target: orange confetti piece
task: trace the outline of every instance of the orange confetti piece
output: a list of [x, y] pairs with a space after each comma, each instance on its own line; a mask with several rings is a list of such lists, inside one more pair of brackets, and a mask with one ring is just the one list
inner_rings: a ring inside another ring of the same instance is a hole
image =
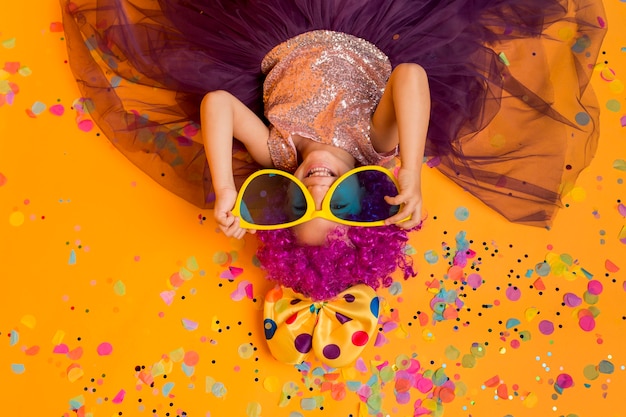
[[613, 261], [607, 259], [605, 262], [605, 267], [608, 272], [610, 272], [614, 273], [619, 271], [621, 269], [616, 265], [612, 262]]
[[485, 382], [484, 384], [488, 387], [495, 387], [500, 384], [500, 379], [498, 375], [496, 375], [486, 381]]
[[67, 357], [72, 360], [77, 360], [81, 358], [83, 354], [83, 350], [82, 347], [78, 347], [68, 352]]
[[335, 401], [339, 401], [343, 400], [346, 396], [346, 393], [345, 384], [341, 383], [337, 383], [339, 384], [334, 384], [331, 388], [331, 396]]
[[25, 354], [29, 356], [33, 356], [37, 354], [39, 352], [40, 348], [39, 346], [35, 345], [25, 350]]
[[497, 389], [497, 394], [499, 398], [504, 399], [508, 399], [508, 388], [506, 384], [500, 384]]
[[463, 270], [460, 266], [456, 265], [450, 267], [447, 274], [449, 279], [460, 281], [458, 280], [462, 280], [463, 276]]
[[534, 288], [537, 290], [542, 291], [546, 289], [545, 285], [542, 279], [540, 278], [538, 278], [533, 284]]

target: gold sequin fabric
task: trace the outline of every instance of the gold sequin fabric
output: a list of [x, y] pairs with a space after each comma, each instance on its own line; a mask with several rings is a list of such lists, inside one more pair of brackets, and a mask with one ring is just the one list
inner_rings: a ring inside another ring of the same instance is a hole
[[383, 165], [395, 155], [376, 153], [370, 141], [370, 119], [381, 97], [391, 72], [391, 65], [387, 56], [374, 45], [362, 39], [343, 33], [321, 30], [303, 33], [282, 43], [271, 50], [262, 61], [262, 70], [266, 77], [264, 84], [264, 96], [265, 114], [271, 125], [268, 145], [274, 165], [278, 168], [293, 172], [297, 166], [297, 154], [290, 136], [297, 135], [345, 149], [362, 165]]

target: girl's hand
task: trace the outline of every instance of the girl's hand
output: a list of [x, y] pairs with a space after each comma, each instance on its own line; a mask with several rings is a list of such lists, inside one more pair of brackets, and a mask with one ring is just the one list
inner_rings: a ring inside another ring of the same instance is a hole
[[[421, 178], [421, 166], [415, 169], [400, 168], [398, 175], [399, 193], [396, 197], [385, 197], [386, 202], [390, 204], [396, 205], [405, 204], [399, 213], [387, 219], [384, 224], [388, 225], [395, 224], [404, 229], [410, 229], [420, 224], [424, 217], [422, 213]], [[411, 215], [409, 220], [401, 222], [401, 220]]]
[[219, 227], [226, 236], [242, 239], [246, 232], [253, 234], [257, 231], [255, 230], [249, 230], [241, 228], [239, 222], [239, 218], [234, 216], [231, 211], [233, 209], [237, 196], [237, 190], [228, 188], [230, 189], [223, 189], [216, 193], [216, 201], [214, 207], [214, 217]]

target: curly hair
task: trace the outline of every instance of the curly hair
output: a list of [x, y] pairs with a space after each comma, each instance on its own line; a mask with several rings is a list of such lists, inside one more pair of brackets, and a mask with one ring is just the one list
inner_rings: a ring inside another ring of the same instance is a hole
[[402, 271], [405, 279], [416, 275], [411, 258], [404, 253], [409, 231], [393, 226], [380, 227], [338, 227], [327, 237], [327, 244], [323, 246], [304, 246], [298, 243], [292, 231], [288, 229], [256, 232], [260, 243], [257, 255], [262, 267], [267, 273], [268, 278], [316, 300], [328, 300], [350, 287], [362, 283], [374, 289], [381, 287], [389, 287], [393, 281], [391, 274], [399, 267]]

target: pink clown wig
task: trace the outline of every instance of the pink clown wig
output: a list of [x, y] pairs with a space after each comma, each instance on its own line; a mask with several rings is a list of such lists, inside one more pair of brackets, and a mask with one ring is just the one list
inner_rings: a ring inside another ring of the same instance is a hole
[[263, 269], [267, 272], [267, 278], [317, 300], [327, 300], [354, 285], [362, 283], [376, 289], [380, 287], [389, 287], [393, 281], [391, 275], [398, 267], [402, 270], [404, 279], [416, 275], [412, 266], [412, 260], [404, 252], [408, 237], [408, 231], [395, 226], [359, 227], [337, 228], [328, 238], [326, 246], [304, 246], [298, 243], [293, 233], [288, 229], [256, 232], [261, 245], [256, 253]]

